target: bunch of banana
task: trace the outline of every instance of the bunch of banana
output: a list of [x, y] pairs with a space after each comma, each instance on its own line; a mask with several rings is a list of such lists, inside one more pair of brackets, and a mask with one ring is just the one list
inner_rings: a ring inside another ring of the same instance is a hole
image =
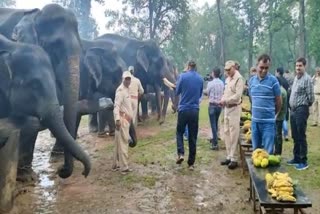
[[251, 127], [251, 121], [249, 120], [245, 120], [242, 128], [243, 132], [246, 133]]
[[288, 173], [284, 173], [276, 172], [273, 175], [269, 173], [266, 174], [265, 178], [267, 186], [268, 191], [274, 199], [275, 198], [279, 201], [292, 202], [296, 202], [296, 198], [292, 195], [294, 195], [294, 190], [292, 180], [289, 176]]
[[252, 134], [251, 135], [251, 130], [249, 127], [249, 129], [245, 134], [245, 139], [248, 144], [251, 144], [251, 140]]
[[268, 152], [263, 149], [257, 148], [259, 149], [254, 150], [252, 154], [252, 158], [253, 164], [255, 167], [260, 167], [264, 168], [268, 166], [269, 162], [268, 159], [269, 155]]
[[242, 121], [251, 120], [251, 114], [248, 112], [241, 112], [241, 118], [240, 118]]

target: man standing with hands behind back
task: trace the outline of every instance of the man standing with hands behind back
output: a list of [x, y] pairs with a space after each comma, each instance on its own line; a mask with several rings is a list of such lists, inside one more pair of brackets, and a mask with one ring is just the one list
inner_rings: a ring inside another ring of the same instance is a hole
[[274, 148], [275, 130], [276, 118], [279, 113], [281, 109], [282, 102], [280, 86], [277, 78], [268, 71], [270, 67], [271, 62], [271, 58], [267, 54], [263, 54], [258, 57], [257, 64], [257, 75], [251, 78], [249, 82], [249, 95], [252, 101], [252, 142], [253, 150], [260, 148], [264, 148], [269, 154], [273, 154]]
[[130, 95], [129, 88], [131, 81], [132, 76], [129, 71], [125, 71], [122, 76], [123, 80], [122, 84], [117, 88], [115, 97], [114, 110], [114, 116], [116, 125], [115, 138], [115, 144], [114, 157], [112, 169], [113, 171], [117, 171], [120, 169], [123, 174], [131, 171], [128, 165], [128, 150], [129, 130], [130, 124], [132, 121], [132, 107]]
[[239, 72], [236, 68], [236, 63], [230, 60], [225, 63], [225, 69], [227, 76], [224, 92], [221, 100], [219, 103], [224, 109], [224, 139], [226, 146], [227, 155], [226, 160], [222, 161], [220, 165], [227, 165], [229, 169], [235, 169], [238, 165], [236, 157], [236, 151], [238, 143], [240, 131], [241, 102], [241, 98], [243, 93], [244, 87], [244, 82], [243, 78]]
[[181, 164], [184, 159], [184, 150], [183, 133], [184, 135], [186, 125], [188, 126], [188, 130], [189, 134], [188, 138], [189, 146], [189, 150], [188, 165], [190, 170], [194, 170], [194, 165], [196, 154], [196, 145], [198, 132], [199, 118], [199, 102], [202, 95], [203, 89], [203, 78], [197, 73], [196, 68], [196, 63], [193, 61], [189, 61], [188, 66], [187, 72], [181, 74], [178, 79], [176, 86], [176, 94], [177, 96], [181, 95], [178, 108], [178, 117], [176, 135], [177, 145], [177, 149], [178, 157], [176, 163]]

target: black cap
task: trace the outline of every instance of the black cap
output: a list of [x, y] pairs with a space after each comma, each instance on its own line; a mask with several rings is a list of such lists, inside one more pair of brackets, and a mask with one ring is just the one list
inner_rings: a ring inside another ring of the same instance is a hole
[[195, 61], [191, 60], [188, 62], [188, 66], [195, 67], [196, 65]]

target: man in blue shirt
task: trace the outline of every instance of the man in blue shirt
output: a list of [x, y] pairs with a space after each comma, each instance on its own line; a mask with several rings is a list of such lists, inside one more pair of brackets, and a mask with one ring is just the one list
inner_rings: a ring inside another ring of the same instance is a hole
[[249, 84], [249, 94], [251, 98], [252, 104], [252, 145], [254, 150], [257, 148], [264, 148], [269, 154], [273, 154], [274, 147], [275, 129], [275, 125], [276, 117], [280, 111], [281, 107], [281, 92], [279, 83], [275, 76], [274, 76], [268, 72], [270, 65], [271, 60], [269, 56], [263, 53], [258, 59], [257, 70], [257, 74], [250, 79]]
[[196, 153], [196, 144], [198, 132], [199, 112], [199, 101], [203, 91], [203, 78], [197, 73], [196, 68], [196, 63], [193, 61], [189, 61], [188, 66], [188, 70], [180, 75], [176, 85], [176, 95], [179, 96], [180, 94], [180, 99], [178, 109], [178, 117], [176, 134], [177, 144], [177, 151], [178, 157], [176, 163], [181, 164], [184, 159], [184, 150], [183, 135], [187, 124], [188, 129], [189, 137], [188, 135], [189, 151], [188, 163], [190, 171], [194, 169], [194, 165]]

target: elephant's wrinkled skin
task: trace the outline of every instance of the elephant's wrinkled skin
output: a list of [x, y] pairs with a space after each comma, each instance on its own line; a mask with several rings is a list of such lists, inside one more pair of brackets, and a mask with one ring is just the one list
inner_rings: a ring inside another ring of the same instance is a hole
[[[0, 35], [0, 118], [10, 118], [17, 126], [21, 128], [21, 134], [34, 129], [38, 131], [40, 127], [39, 121], [43, 126], [48, 127], [53, 134], [61, 141], [68, 152], [74, 157], [83, 163], [85, 168], [83, 173], [86, 177], [89, 174], [91, 166], [90, 161], [88, 156], [74, 140], [65, 127], [63, 120], [63, 116], [59, 108], [59, 103], [57, 98], [54, 73], [52, 67], [49, 57], [40, 47], [22, 43], [16, 43], [11, 41]], [[72, 172], [72, 167], [69, 162], [65, 162], [64, 166], [59, 171], [59, 176], [64, 177]]]
[[[96, 40], [101, 40], [112, 43], [121, 57], [126, 63], [128, 65], [133, 65], [135, 70], [134, 76], [140, 79], [141, 83], [145, 90], [146, 95], [148, 93], [146, 85], [150, 85], [153, 87], [156, 95], [158, 118], [162, 124], [164, 118], [161, 111], [161, 86], [164, 82], [169, 87], [173, 88], [175, 83], [175, 78], [169, 69], [166, 59], [161, 51], [159, 47], [154, 41], [150, 40], [145, 41], [141, 41], [134, 39], [128, 38], [113, 34], [106, 34], [97, 38]], [[143, 99], [141, 102], [142, 106], [142, 113], [145, 117], [147, 114], [147, 105], [146, 100]]]
[[[55, 4], [50, 4], [45, 6], [42, 10], [37, 9], [29, 10], [10, 9], [6, 8], [0, 8], [0, 32], [8, 38], [21, 42], [31, 43], [41, 46], [49, 56], [53, 68], [59, 104], [64, 106], [64, 121], [69, 132], [74, 139], [75, 137], [77, 112], [73, 110], [76, 109], [79, 96], [80, 74], [79, 69], [81, 49], [81, 43], [78, 31], [76, 18], [72, 12]], [[34, 143], [38, 133], [35, 129], [33, 132], [28, 132], [28, 136], [23, 137], [23, 132], [21, 135], [22, 142], [21, 143], [21, 152], [26, 154], [27, 159], [20, 159], [19, 163], [19, 167], [31, 166], [33, 151]], [[65, 173], [64, 177], [70, 176], [72, 172], [72, 156], [65, 150], [65, 164], [71, 167]], [[63, 151], [62, 142], [58, 141], [54, 147], [54, 151], [61, 153]]]
[[[115, 92], [118, 87], [122, 81], [122, 73], [127, 67], [125, 63], [115, 50], [112, 44], [104, 41], [94, 41], [82, 40], [83, 53], [81, 57], [80, 72], [80, 100], [97, 100], [102, 97], [112, 98], [111, 99], [113, 102], [115, 98]], [[99, 127], [99, 132], [103, 132], [105, 127], [106, 121], [108, 121], [109, 129], [114, 130], [115, 128], [113, 113], [111, 110], [103, 110], [98, 112], [99, 118]], [[134, 128], [130, 129], [132, 134], [131, 136], [134, 142], [136, 141], [135, 132]]]

